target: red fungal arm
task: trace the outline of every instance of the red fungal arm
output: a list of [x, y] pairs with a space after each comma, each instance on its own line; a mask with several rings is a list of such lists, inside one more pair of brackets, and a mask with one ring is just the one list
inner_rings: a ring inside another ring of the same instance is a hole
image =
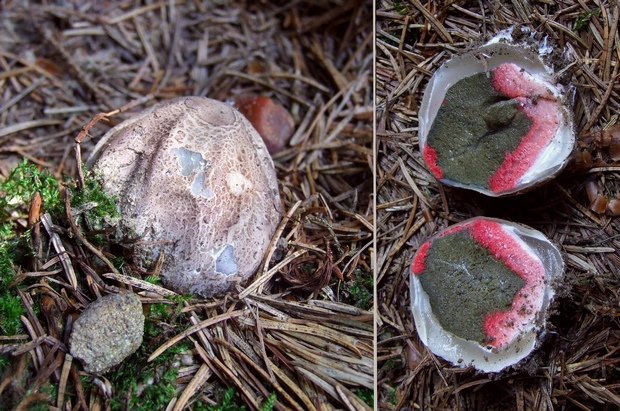
[[[424, 271], [425, 265], [425, 261], [428, 251], [432, 244], [432, 241], [426, 241], [419, 249], [412, 263], [411, 267], [411, 271], [415, 274], [420, 274]], [[459, 232], [465, 228], [464, 226], [455, 225], [447, 228], [443, 230], [439, 236], [440, 237]]]
[[437, 161], [437, 151], [427, 144], [424, 149], [423, 155], [427, 165], [433, 174], [437, 179], [441, 179], [443, 177], [443, 173], [442, 169], [438, 166]]
[[497, 311], [487, 315], [484, 324], [484, 331], [488, 339], [488, 345], [499, 348], [507, 344], [519, 331], [515, 314], [513, 311]]
[[494, 257], [501, 260], [513, 271], [518, 274], [521, 278], [527, 282], [533, 281], [544, 277], [544, 268], [541, 262], [527, 251], [523, 247], [520, 243], [503, 229], [501, 224], [496, 221], [478, 220], [472, 223], [470, 230], [470, 234], [476, 241], [490, 250]]
[[558, 129], [560, 122], [557, 102], [553, 100], [539, 99], [535, 104], [530, 100], [524, 97], [517, 97], [520, 109], [532, 122], [531, 128], [514, 151], [506, 153], [503, 163], [493, 176], [489, 177], [489, 186], [494, 193], [504, 191], [515, 187], [518, 181], [532, 166], [540, 153], [552, 140]]
[[493, 70], [492, 85], [499, 92], [508, 97], [513, 98], [519, 101], [519, 109], [533, 122], [530, 129], [513, 152], [507, 152], [501, 166], [494, 175], [489, 178], [489, 186], [492, 191], [497, 192], [506, 191], [515, 187], [522, 176], [531, 168], [539, 154], [552, 140], [558, 129], [560, 120], [559, 107], [551, 91], [532, 76], [514, 64], [508, 63], [499, 66]]
[[500, 65], [493, 70], [492, 84], [495, 89], [506, 96], [511, 98], [527, 96], [531, 98], [538, 97], [555, 100], [555, 98], [549, 89], [543, 84], [539, 82], [531, 75], [515, 64], [511, 63], [505, 63]]
[[432, 242], [428, 241], [421, 246], [418, 251], [411, 266], [411, 271], [415, 274], [420, 274], [424, 271], [425, 265], [425, 261], [427, 254], [428, 250], [430, 247]]
[[542, 262], [525, 250], [520, 242], [514, 238], [503, 229], [500, 223], [493, 221], [477, 220], [469, 228], [470, 235], [479, 243], [489, 249], [493, 256], [503, 262], [526, 282], [525, 286], [518, 292], [509, 311], [498, 311], [487, 315], [485, 319], [484, 330], [489, 339], [489, 345], [496, 347], [501, 347], [509, 342], [521, 331], [521, 327], [529, 322], [541, 308], [544, 289], [545, 270]]

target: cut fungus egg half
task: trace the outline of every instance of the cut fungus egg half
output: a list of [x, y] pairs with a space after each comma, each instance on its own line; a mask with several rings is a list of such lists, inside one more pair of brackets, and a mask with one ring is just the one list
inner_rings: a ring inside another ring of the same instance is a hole
[[562, 278], [564, 265], [560, 252], [542, 233], [523, 225], [496, 219], [477, 217], [457, 224], [445, 229], [420, 246], [411, 264], [411, 305], [416, 328], [421, 341], [435, 354], [459, 366], [472, 366], [484, 372], [498, 372], [521, 361], [534, 350], [545, 327], [548, 308], [554, 296], [554, 288]]
[[500, 33], [483, 46], [452, 58], [441, 66], [433, 75], [425, 91], [419, 112], [419, 139], [421, 151], [428, 168], [436, 178], [445, 184], [474, 190], [490, 196], [502, 196], [520, 193], [539, 185], [555, 176], [566, 164], [574, 148], [575, 140], [570, 103], [572, 89], [559, 83], [551, 64], [545, 64], [551, 59], [552, 47], [543, 42], [539, 44], [526, 29], [513, 28]]
[[87, 164], [100, 178], [107, 193], [117, 198], [117, 205], [122, 215], [119, 235], [141, 239], [133, 244], [133, 261], [139, 270], [147, 272], [155, 268], [160, 256], [164, 256], [161, 272], [164, 285], [179, 293], [208, 297], [228, 291], [233, 283], [248, 279], [256, 270], [262, 260], [281, 217], [281, 204], [274, 165], [262, 139], [246, 118], [231, 106], [215, 100], [199, 97], [181, 97], [158, 103], [111, 129], [97, 145]]

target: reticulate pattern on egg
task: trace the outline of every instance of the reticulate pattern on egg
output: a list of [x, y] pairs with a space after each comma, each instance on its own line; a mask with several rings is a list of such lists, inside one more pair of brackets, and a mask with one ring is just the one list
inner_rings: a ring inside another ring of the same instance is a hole
[[119, 209], [123, 215], [124, 226], [143, 238], [135, 247], [140, 268], [148, 269], [161, 250], [165, 252], [165, 261], [162, 273], [165, 285], [178, 292], [209, 296], [228, 290], [231, 284], [230, 279], [247, 279], [257, 269], [280, 219], [281, 206], [273, 163], [260, 136], [240, 113], [228, 105], [211, 99], [195, 97], [183, 97], [157, 104], [109, 131], [96, 148], [90, 163], [94, 163], [94, 169], [103, 176], [104, 189], [111, 194], [118, 196]]

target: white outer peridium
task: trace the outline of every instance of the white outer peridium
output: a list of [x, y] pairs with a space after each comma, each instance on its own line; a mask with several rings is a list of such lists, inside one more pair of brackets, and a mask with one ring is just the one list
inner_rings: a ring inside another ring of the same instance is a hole
[[[444, 330], [432, 311], [428, 296], [421, 286], [418, 275], [411, 273], [410, 278], [411, 306], [415, 324], [420, 339], [434, 354], [443, 358], [456, 365], [464, 367], [471, 365], [477, 369], [486, 372], [499, 372], [505, 368], [516, 364], [530, 354], [536, 346], [538, 341], [538, 335], [544, 330], [547, 316], [547, 310], [554, 296], [553, 283], [562, 276], [564, 269], [564, 264], [559, 250], [540, 232], [531, 228], [518, 224], [506, 221], [486, 218], [501, 223], [503, 229], [526, 245], [530, 253], [542, 262], [545, 269], [545, 288], [541, 308], [533, 322], [523, 328], [524, 330], [514, 341], [501, 350], [489, 348], [476, 342], [464, 339]], [[475, 218], [462, 223], [471, 223]]]
[[[575, 140], [571, 114], [566, 106], [567, 92], [563, 86], [553, 80], [554, 71], [542, 61], [540, 55], [522, 46], [506, 43], [510, 39], [510, 31], [502, 31], [486, 44], [474, 50], [452, 58], [441, 66], [434, 74], [426, 87], [419, 111], [419, 138], [420, 150], [424, 153], [427, 137], [433, 122], [449, 88], [462, 79], [483, 72], [487, 72], [504, 63], [513, 63], [524, 69], [547, 87], [558, 101], [560, 112], [560, 125], [551, 142], [543, 149], [530, 169], [523, 175], [512, 189], [498, 192], [479, 186], [461, 183], [441, 178], [443, 183], [457, 187], [471, 189], [490, 196], [502, 196], [516, 193], [550, 178], [557, 174], [567, 162], [574, 148]], [[540, 46], [539, 54], [549, 54], [546, 42]]]

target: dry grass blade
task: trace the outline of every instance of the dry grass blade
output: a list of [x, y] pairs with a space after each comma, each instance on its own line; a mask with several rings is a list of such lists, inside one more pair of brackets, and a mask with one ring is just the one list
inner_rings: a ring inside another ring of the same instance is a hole
[[366, 411], [373, 409], [361, 401], [342, 385], [335, 380], [319, 371], [312, 368], [310, 363], [311, 372], [307, 367], [300, 366], [300, 372], [314, 383], [323, 388], [328, 393], [335, 398], [339, 398], [343, 399], [345, 404], [349, 410], [353, 411], [362, 410]]
[[358, 397], [338, 383], [335, 388], [337, 393], [342, 400], [349, 409], [357, 411], [370, 411], [373, 409], [366, 404], [360, 401]]
[[59, 384], [59, 390], [57, 400], [57, 408], [62, 409], [64, 405], [65, 396], [67, 383], [69, 376], [72, 364], [73, 359], [72, 355], [67, 353], [65, 357], [61, 373]]
[[149, 283], [149, 282], [131, 277], [129, 276], [112, 273], [103, 273], [102, 276], [106, 278], [114, 280], [130, 286], [138, 288], [158, 294], [167, 297], [171, 297], [178, 296], [178, 294], [172, 291], [158, 285]]
[[278, 394], [284, 398], [284, 401], [291, 405], [295, 410], [303, 410], [305, 408], [309, 410], [314, 408], [308, 398], [303, 392], [299, 390], [298, 386], [291, 381], [276, 365], [267, 360], [265, 363], [267, 365], [267, 369], [271, 371], [283, 382], [285, 386], [293, 391], [297, 397], [303, 401], [304, 407], [298, 404], [279, 383], [259, 366], [257, 361], [252, 359], [236, 347], [222, 340], [217, 340], [217, 344], [223, 344], [237, 356], [241, 358], [247, 365], [251, 367], [265, 379], [271, 381]]
[[[425, 6], [421, 4], [419, 0], [411, 0], [412, 5], [420, 11], [424, 17], [424, 20], [428, 22], [435, 29], [445, 42], [449, 44], [453, 42], [452, 38], [448, 31], [444, 26]], [[430, 5], [434, 5], [431, 2]]]
[[77, 278], [71, 262], [67, 255], [67, 252], [64, 247], [57, 233], [53, 231], [53, 226], [50, 215], [47, 213], [41, 216], [41, 220], [48, 234], [51, 238], [52, 244], [53, 244], [57, 254], [63, 267], [64, 272], [69, 282], [74, 290], [77, 289]]
[[211, 375], [211, 372], [209, 368], [206, 364], [202, 364], [199, 369], [195, 374], [189, 384], [185, 388], [182, 393], [178, 398], [174, 406], [173, 411], [179, 411], [183, 409], [187, 403], [190, 398], [195, 394]]
[[196, 332], [201, 330], [216, 323], [240, 316], [248, 313], [248, 310], [241, 310], [220, 315], [214, 318], [210, 318], [192, 326], [180, 334], [170, 339], [164, 344], [155, 350], [149, 357], [147, 361], [152, 361], [173, 345]]
[[30, 404], [38, 401], [45, 400], [49, 398], [49, 395], [44, 393], [33, 393], [28, 395], [15, 407], [14, 411], [22, 411], [27, 410], [30, 408]]
[[63, 123], [59, 120], [47, 119], [40, 119], [38, 120], [33, 120], [27, 121], [9, 126], [2, 127], [0, 130], [0, 137], [3, 137], [7, 135], [34, 128], [57, 125]]
[[295, 252], [287, 257], [261, 276], [246, 289], [240, 293], [240, 298], [244, 298], [246, 297], [266, 283], [282, 268], [288, 266], [291, 262], [307, 253], [305, 250], [301, 250]]
[[316, 337], [326, 339], [349, 349], [358, 356], [362, 354], [356, 346], [357, 340], [351, 337], [319, 325], [314, 322], [310, 323], [313, 325], [304, 325], [292, 324], [284, 322], [265, 320], [264, 319], [260, 321], [260, 326], [267, 329], [283, 331], [287, 333], [299, 333], [318, 336]]

